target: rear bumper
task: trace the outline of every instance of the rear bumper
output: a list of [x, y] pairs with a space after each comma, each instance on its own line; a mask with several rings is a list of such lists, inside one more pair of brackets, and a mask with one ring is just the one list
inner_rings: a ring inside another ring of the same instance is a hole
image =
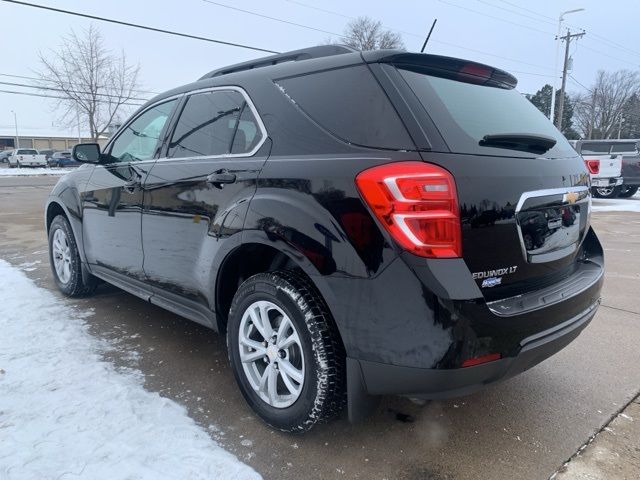
[[591, 183], [593, 187], [601, 187], [618, 186], [623, 184], [623, 177], [614, 177], [610, 178], [593, 178]]
[[[375, 309], [364, 307], [370, 315], [368, 330], [360, 329], [355, 336], [346, 336], [348, 401], [350, 420], [356, 421], [367, 416], [382, 395], [400, 395], [431, 399], [439, 399], [467, 395], [491, 383], [511, 377], [532, 367], [559, 351], [576, 338], [592, 319], [599, 305], [604, 276], [604, 261], [600, 244], [594, 232], [590, 229], [579, 254], [583, 257], [569, 277], [551, 285], [526, 293], [490, 302], [478, 297], [472, 290], [477, 288], [469, 273], [455, 270], [464, 266], [458, 262], [426, 262], [419, 260], [413, 265], [415, 274], [424, 288], [421, 297], [409, 288], [410, 283], [401, 283], [398, 272], [391, 272], [391, 280], [400, 286], [385, 283], [386, 292], [393, 292], [392, 301], [371, 301]], [[474, 366], [462, 367], [464, 361], [500, 353], [501, 359]], [[380, 321], [375, 316], [383, 312], [387, 302], [396, 307]], [[405, 299], [401, 295], [406, 291], [410, 293]], [[420, 271], [415, 264], [426, 267]], [[348, 342], [355, 338], [360, 343]]]
[[536, 365], [561, 350], [577, 337], [592, 319], [599, 305], [599, 301], [580, 314], [552, 328], [522, 340], [518, 355], [479, 365], [465, 368], [449, 369], [424, 369], [391, 365], [352, 359], [347, 359], [351, 364], [349, 369], [360, 368], [361, 378], [369, 395], [384, 395], [395, 394], [430, 399], [440, 399], [465, 395], [472, 393], [491, 383], [511, 377]]

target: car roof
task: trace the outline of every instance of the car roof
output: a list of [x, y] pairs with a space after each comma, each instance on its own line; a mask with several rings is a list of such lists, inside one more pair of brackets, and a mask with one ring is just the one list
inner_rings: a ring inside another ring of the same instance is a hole
[[391, 49], [361, 52], [345, 45], [322, 45], [269, 56], [220, 68], [209, 72], [196, 81], [164, 92], [145, 103], [139, 110], [165, 99], [193, 91], [219, 86], [241, 85], [246, 81], [257, 76], [266, 77], [274, 79], [321, 70], [366, 63], [400, 63], [404, 65], [433, 67], [434, 72], [450, 70], [454, 72], [462, 66], [474, 65], [493, 71], [492, 79], [504, 88], [514, 88], [518, 80], [507, 72], [493, 67], [469, 60], [421, 53], [410, 53], [403, 50]]

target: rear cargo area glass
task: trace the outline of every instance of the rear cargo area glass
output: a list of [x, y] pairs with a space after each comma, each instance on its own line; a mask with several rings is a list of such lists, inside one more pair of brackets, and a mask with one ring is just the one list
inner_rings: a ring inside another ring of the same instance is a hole
[[[434, 121], [452, 152], [460, 153], [517, 157], [536, 157], [555, 158], [575, 156], [575, 151], [563, 136], [540, 111], [516, 90], [485, 86], [428, 75], [412, 70], [398, 68], [399, 72], [413, 91], [419, 101]], [[555, 146], [542, 155], [521, 151], [504, 149], [478, 145], [485, 135], [513, 134], [542, 135], [554, 138], [556, 142]]]

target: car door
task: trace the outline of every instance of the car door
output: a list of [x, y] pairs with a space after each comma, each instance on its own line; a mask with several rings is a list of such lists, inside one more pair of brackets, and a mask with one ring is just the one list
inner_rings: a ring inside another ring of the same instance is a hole
[[148, 281], [154, 288], [153, 302], [203, 324], [211, 325], [213, 305], [213, 272], [220, 253], [238, 243], [248, 204], [256, 189], [257, 176], [267, 156], [266, 135], [264, 127], [246, 93], [235, 87], [218, 87], [188, 95], [181, 104], [164, 155], [154, 165], [145, 181], [144, 208], [142, 219], [142, 232], [144, 251], [144, 270]]
[[143, 194], [142, 185], [160, 150], [163, 136], [177, 99], [172, 99], [148, 108], [141, 112], [119, 131], [116, 138], [107, 146], [101, 163], [95, 167], [82, 196], [83, 214], [83, 234], [85, 254], [92, 271], [116, 284], [131, 283], [139, 289], [133, 291], [130, 284], [128, 289], [143, 297], [147, 295], [144, 285], [143, 258], [141, 231], [141, 219]]

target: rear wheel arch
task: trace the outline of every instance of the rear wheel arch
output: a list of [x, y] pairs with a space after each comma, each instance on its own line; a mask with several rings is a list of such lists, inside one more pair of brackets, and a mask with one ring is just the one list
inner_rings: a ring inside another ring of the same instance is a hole
[[328, 310], [332, 313], [330, 305], [333, 299], [333, 294], [319, 272], [313, 270], [312, 266], [299, 261], [287, 253], [271, 245], [259, 242], [243, 243], [227, 254], [221, 264], [216, 276], [215, 291], [215, 307], [219, 332], [225, 332], [230, 308], [234, 296], [241, 284], [247, 279], [256, 274], [280, 270], [290, 270], [295, 271], [306, 277], [319, 293], [327, 305]]

